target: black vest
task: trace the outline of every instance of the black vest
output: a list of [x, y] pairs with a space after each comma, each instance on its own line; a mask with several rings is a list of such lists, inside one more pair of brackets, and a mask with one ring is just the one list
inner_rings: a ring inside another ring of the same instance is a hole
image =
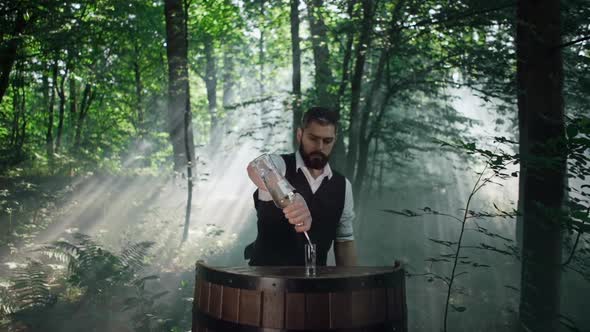
[[[305, 199], [312, 215], [312, 226], [308, 233], [312, 242], [316, 244], [316, 265], [326, 265], [327, 255], [336, 236], [336, 230], [341, 217], [344, 205], [346, 182], [344, 176], [334, 171], [331, 179], [325, 178], [314, 195], [302, 170], [297, 171], [295, 154], [281, 155], [286, 164], [286, 178]], [[291, 266], [304, 265], [304, 245], [306, 241], [303, 233], [297, 233], [284, 216], [282, 209], [276, 207], [272, 201], [262, 201], [258, 199], [258, 189], [253, 195], [258, 220], [257, 224], [258, 234], [252, 248], [249, 265], [260, 266], [276, 265]]]

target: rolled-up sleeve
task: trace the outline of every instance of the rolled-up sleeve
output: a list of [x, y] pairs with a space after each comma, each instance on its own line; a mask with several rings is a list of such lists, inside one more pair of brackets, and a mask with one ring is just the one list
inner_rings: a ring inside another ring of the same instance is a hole
[[351, 184], [347, 178], [346, 180], [345, 197], [344, 206], [341, 218], [338, 225], [336, 233], [336, 241], [349, 241], [354, 240], [353, 227], [353, 221], [355, 217], [354, 208], [354, 204], [352, 188]]

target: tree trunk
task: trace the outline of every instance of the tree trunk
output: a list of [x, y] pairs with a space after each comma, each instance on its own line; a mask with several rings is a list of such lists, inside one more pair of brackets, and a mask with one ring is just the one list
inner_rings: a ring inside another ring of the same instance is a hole
[[143, 107], [143, 96], [142, 92], [143, 88], [141, 77], [140, 56], [139, 46], [137, 43], [134, 45], [135, 57], [133, 65], [135, 80], [136, 105], [137, 125], [137, 130], [139, 134], [139, 138], [142, 139], [145, 134], [144, 114]]
[[16, 58], [18, 48], [21, 42], [22, 36], [21, 36], [25, 29], [27, 22], [24, 17], [24, 13], [20, 13], [20, 9], [16, 15], [16, 20], [12, 36], [6, 41], [2, 41], [3, 46], [0, 46], [0, 104], [8, 88], [10, 80], [10, 74]]
[[54, 150], [53, 141], [54, 112], [54, 108], [56, 91], [57, 87], [58, 67], [58, 62], [56, 58], [52, 67], [52, 75], [51, 94], [50, 101], [48, 107], [48, 117], [46, 139], [46, 149], [47, 157], [51, 160], [53, 157]]
[[13, 93], [12, 98], [13, 116], [10, 134], [9, 136], [10, 138], [9, 142], [10, 146], [15, 146], [18, 139], [19, 124], [20, 110], [20, 97], [18, 84], [13, 83], [12, 86]]
[[[191, 106], [187, 104], [189, 90], [187, 58], [188, 53], [187, 46], [185, 18], [183, 4], [182, 0], [165, 0], [166, 33], [168, 66], [168, 121], [170, 138], [172, 143], [174, 158], [174, 171], [183, 172], [184, 168], [187, 164], [187, 158], [183, 133], [185, 110]], [[188, 127], [188, 149], [190, 152], [194, 151], [194, 145], [192, 125], [192, 120]]]
[[371, 159], [372, 161], [371, 169], [369, 178], [370, 182], [368, 187], [370, 194], [371, 197], [374, 197], [376, 186], [377, 175], [376, 174], [378, 159], [377, 157], [379, 152], [379, 140], [377, 137], [375, 140], [374, 148]]
[[70, 115], [68, 116], [69, 128], [71, 128], [74, 130], [70, 130], [70, 134], [68, 138], [70, 142], [74, 142], [74, 138], [73, 136], [75, 132], [76, 124], [76, 119], [75, 117], [78, 111], [77, 88], [76, 79], [70, 74], [69, 85], [69, 89], [70, 111]]
[[[264, 68], [265, 60], [264, 41], [265, 43], [264, 36], [264, 29], [265, 24], [261, 24], [260, 29], [259, 49], [260, 83], [260, 96], [264, 95], [265, 91], [265, 79]], [[265, 0], [260, 0], [260, 16], [264, 23], [265, 17], [265, 13], [264, 8]]]
[[42, 68], [45, 68], [41, 71], [42, 77], [42, 83], [41, 87], [42, 91], [42, 107], [48, 109], [49, 107], [50, 102], [49, 91], [50, 90], [48, 74], [46, 70], [44, 69], [48, 67], [48, 63], [44, 60], [42, 62]]
[[216, 61], [214, 51], [213, 37], [209, 34], [206, 34], [204, 41], [204, 47], [206, 63], [205, 77], [208, 105], [208, 109], [211, 121], [210, 126], [210, 138], [212, 139], [215, 134], [214, 129], [217, 128], [218, 117], [217, 112], [217, 84]]
[[307, 3], [312, 45], [315, 70], [315, 85], [317, 93], [316, 105], [319, 106], [335, 108], [336, 97], [333, 94], [330, 89], [331, 84], [334, 82], [330, 64], [330, 55], [328, 45], [327, 28], [323, 20], [323, 0], [308, 0]]
[[564, 154], [564, 114], [562, 93], [563, 79], [563, 67], [560, 49], [555, 47], [561, 43], [560, 20], [560, 0], [527, 1], [519, 0], [517, 10], [517, 73], [519, 120], [522, 159], [521, 169], [525, 170], [523, 189], [519, 194], [519, 199], [522, 203], [523, 223], [522, 277], [521, 282], [520, 317], [521, 327], [526, 331], [555, 331], [559, 329], [561, 235], [559, 213], [562, 208], [565, 189], [565, 174], [566, 158]]
[[301, 55], [299, 29], [300, 24], [299, 13], [299, 0], [291, 0], [290, 5], [291, 47], [292, 53], [292, 103], [293, 117], [292, 138], [293, 146], [296, 150], [298, 144], [296, 137], [296, 132], [302, 118], [301, 99]]
[[24, 144], [26, 135], [26, 126], [27, 122], [26, 111], [26, 90], [24, 86], [23, 85], [21, 96], [22, 100], [21, 107], [21, 131], [19, 140], [17, 142], [17, 150], [20, 156], [21, 153], [22, 155], [22, 148]]
[[[186, 98], [183, 121], [183, 132], [184, 144], [186, 159], [187, 181], [187, 200], [185, 216], [185, 222], [183, 232], [182, 242], [184, 243], [188, 238], [191, 214], [193, 185], [193, 174], [192, 176], [194, 144], [192, 133], [192, 115], [190, 105], [190, 87], [188, 77], [188, 68], [187, 71], [187, 78], [184, 82], [184, 87], [186, 91]], [[188, 50], [188, 11], [189, 9], [188, 0], [184, 0], [184, 6], [185, 10], [184, 15], [184, 35], [185, 49]]]
[[59, 151], [61, 144], [63, 128], [65, 112], [65, 102], [66, 104], [64, 84], [67, 78], [69, 68], [66, 68], [64, 75], [62, 76], [57, 89], [57, 93], [59, 97], [59, 107], [58, 124], [56, 137], [55, 150], [56, 154]]
[[383, 195], [384, 185], [384, 159], [381, 159], [379, 165], [380, 165], [379, 168], [378, 187], [378, 195], [381, 197]]
[[351, 104], [348, 137], [349, 135], [349, 146], [347, 158], [346, 172], [349, 178], [355, 178], [355, 168], [357, 160], [358, 148], [361, 140], [360, 133], [359, 109], [360, 105], [361, 87], [367, 53], [371, 43], [373, 20], [373, 0], [362, 0], [363, 17], [360, 36], [356, 48], [355, 56], [356, 61], [351, 82]]
[[[354, 40], [354, 28], [350, 28], [346, 37], [346, 46], [344, 52], [342, 67], [342, 75], [338, 91], [336, 98], [336, 110], [340, 115], [341, 107], [341, 103], [347, 86], [349, 82], [350, 70], [350, 62], [352, 54], [352, 48]], [[349, 0], [347, 10], [348, 17], [352, 20], [353, 13], [356, 0]]]
[[[389, 37], [389, 46], [382, 50], [375, 71], [375, 77], [372, 81], [366, 99], [361, 116], [358, 140], [359, 144], [359, 157], [356, 162], [356, 172], [353, 184], [353, 190], [357, 199], [360, 200], [368, 162], [369, 147], [379, 128], [381, 120], [394, 93], [393, 88], [387, 83], [385, 95], [383, 95], [383, 81], [385, 74], [389, 75], [389, 71], [387, 66], [395, 39], [397, 35], [398, 17], [404, 4], [403, 0], [400, 0], [394, 9], [388, 33]], [[372, 117], [374, 119], [371, 126], [368, 125]], [[379, 112], [374, 112], [377, 108]]]
[[92, 89], [91, 85], [86, 82], [79, 111], [76, 125], [76, 129], [74, 141], [74, 150], [78, 151], [81, 145], [81, 138], [82, 130], [84, 123], [86, 117], [91, 104], [95, 96], [95, 92]]
[[222, 100], [224, 108], [234, 103], [234, 84], [235, 86], [234, 77], [234, 70], [233, 51], [232, 53], [233, 45], [228, 41], [229, 46], [226, 47], [224, 52], [223, 59], [223, 95]]
[[[354, 197], [360, 200], [361, 193], [364, 181], [368, 161], [369, 147], [376, 131], [379, 126], [380, 116], [373, 122], [373, 131], [368, 128], [370, 118], [371, 110], [375, 109], [379, 103], [375, 101], [379, 99], [379, 92], [382, 86], [382, 82], [385, 69], [385, 64], [389, 57], [387, 51], [383, 50], [379, 59], [376, 72], [376, 77], [373, 79], [362, 114], [359, 135], [359, 157], [356, 163], [358, 165], [353, 184]], [[386, 97], [381, 102], [379, 114], [383, 114], [392, 94], [389, 90]]]
[[[354, 40], [354, 28], [350, 28], [347, 34], [342, 66], [342, 74], [337, 95], [336, 94], [335, 109], [339, 116], [341, 115], [342, 104], [342, 100], [349, 83], [350, 77], [350, 65], [352, 53], [352, 48]], [[341, 169], [346, 170], [346, 151], [344, 141], [344, 135], [341, 131], [337, 136], [336, 140], [336, 144], [333, 151], [331, 159], [331, 164], [338, 165]], [[352, 21], [355, 6], [357, 2], [356, 0], [349, 0], [348, 2], [347, 11], [348, 16]]]

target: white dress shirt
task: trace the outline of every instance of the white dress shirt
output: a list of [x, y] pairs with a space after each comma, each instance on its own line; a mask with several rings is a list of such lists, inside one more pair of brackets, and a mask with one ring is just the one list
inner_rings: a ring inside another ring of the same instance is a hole
[[[336, 234], [336, 241], [347, 241], [354, 240], [353, 231], [353, 221], [355, 217], [353, 195], [351, 183], [345, 177], [345, 194], [344, 205], [341, 218], [337, 227]], [[305, 164], [298, 150], [295, 154], [296, 160], [296, 170], [301, 169], [307, 180], [313, 194], [319, 189], [325, 177], [331, 178], [333, 174], [329, 164], [325, 166], [322, 173], [318, 177], [314, 179], [309, 170], [305, 165]], [[271, 154], [270, 156], [278, 171], [285, 177], [286, 172], [286, 166], [285, 162], [281, 156], [276, 154]], [[267, 191], [259, 190], [258, 198], [262, 201], [271, 201], [272, 199], [271, 195]]]

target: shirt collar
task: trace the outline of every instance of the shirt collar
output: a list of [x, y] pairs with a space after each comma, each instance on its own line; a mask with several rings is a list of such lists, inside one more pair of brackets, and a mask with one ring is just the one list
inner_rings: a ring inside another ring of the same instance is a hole
[[[309, 173], [309, 169], [306, 167], [301, 155], [299, 151], [296, 151], [295, 155], [296, 159], [296, 171], [305, 168]], [[322, 174], [319, 176], [327, 176], [329, 180], [330, 179], [332, 178], [333, 174], [333, 173], [329, 164], [330, 163], [327, 163], [323, 170]]]

